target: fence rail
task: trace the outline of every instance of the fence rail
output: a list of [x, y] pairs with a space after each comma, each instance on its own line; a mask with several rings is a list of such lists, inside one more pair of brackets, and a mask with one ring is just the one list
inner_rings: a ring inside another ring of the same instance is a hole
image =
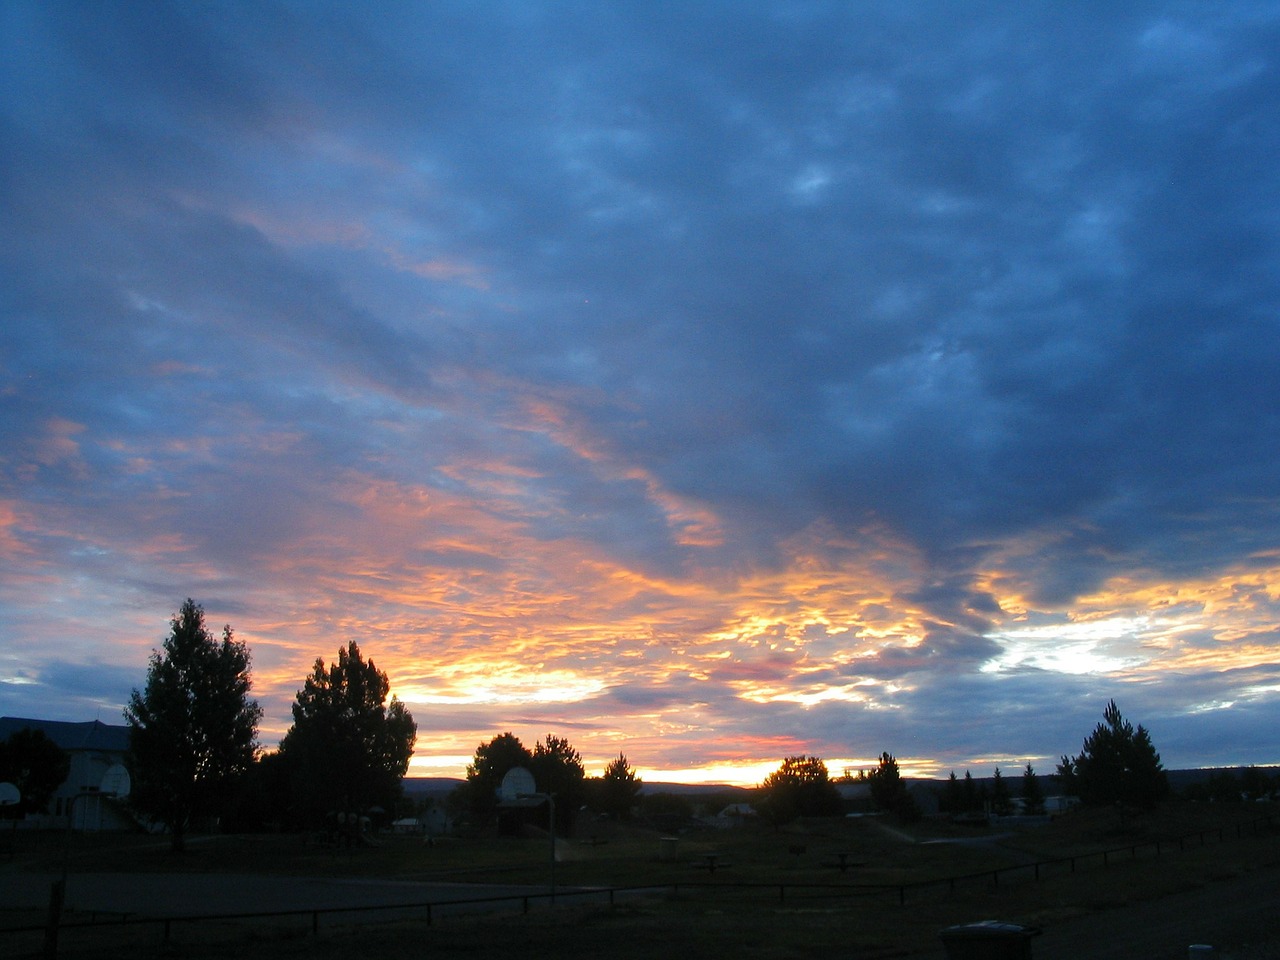
[[[416, 918], [431, 926], [441, 915], [489, 906], [518, 905], [525, 914], [538, 902], [599, 900], [613, 906], [617, 897], [646, 894], [740, 890], [776, 894], [778, 901], [884, 895], [894, 895], [901, 905], [919, 892], [945, 887], [949, 894], [965, 883], [988, 882], [998, 889], [1002, 879], [1018, 875], [1038, 882], [1051, 869], [1062, 868], [1073, 874], [1082, 866], [1095, 863], [1105, 869], [1125, 857], [1133, 861], [1146, 851], [1158, 857], [1176, 847], [1181, 852], [1189, 846], [1205, 846], [1212, 837], [1216, 842], [1258, 834], [1273, 824], [1271, 815], [1233, 826], [1198, 831], [1170, 839], [1159, 839], [1045, 860], [938, 878], [896, 883], [782, 883], [740, 882], [711, 879], [603, 887], [565, 887], [545, 892], [524, 892], [492, 896], [387, 904], [156, 917], [92, 915], [88, 920], [61, 922], [58, 931], [79, 931], [118, 927], [162, 927], [164, 940], [169, 942], [174, 926], [216, 922], [240, 922], [309, 917], [312, 933], [318, 933], [323, 918], [354, 914], [400, 913], [397, 919]], [[0, 928], [0, 936], [47, 933], [47, 924]]]

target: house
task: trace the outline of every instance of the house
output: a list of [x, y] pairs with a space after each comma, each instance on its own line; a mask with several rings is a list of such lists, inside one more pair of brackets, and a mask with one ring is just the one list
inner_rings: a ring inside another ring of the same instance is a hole
[[843, 811], [847, 815], [864, 815], [874, 813], [876, 809], [871, 793], [870, 785], [867, 781], [851, 778], [842, 778], [833, 782], [840, 797]]
[[41, 732], [70, 756], [70, 771], [67, 779], [55, 792], [47, 813], [27, 816], [26, 823], [35, 828], [60, 828], [68, 825], [68, 816], [74, 816], [74, 829], [92, 831], [133, 829], [137, 824], [119, 801], [101, 795], [100, 790], [105, 775], [111, 767], [124, 763], [129, 744], [129, 727], [122, 725], [108, 725], [96, 720], [87, 722], [69, 722], [7, 717], [0, 717], [0, 742], [22, 729], [33, 729]]
[[714, 826], [718, 828], [740, 827], [758, 818], [758, 813], [752, 804], [744, 802], [730, 804], [718, 812], [710, 822]]
[[1044, 798], [1044, 805], [1046, 813], [1053, 815], [1064, 813], [1079, 807], [1081, 802], [1079, 798], [1075, 796], [1066, 796], [1057, 795]]

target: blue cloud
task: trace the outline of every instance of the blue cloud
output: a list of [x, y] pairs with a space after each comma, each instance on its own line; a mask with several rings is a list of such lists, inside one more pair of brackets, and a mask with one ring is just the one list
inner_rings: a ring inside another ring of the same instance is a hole
[[[796, 540], [826, 530], [805, 561], [837, 568], [875, 540], [898, 551], [876, 569], [908, 570], [876, 602], [915, 618], [921, 636], [846, 668], [921, 684], [894, 714], [904, 732], [948, 716], [935, 675], [976, 672], [1000, 651], [995, 628], [1038, 610], [1066, 611], [1117, 578], [1202, 582], [1267, 566], [1277, 535], [1280, 418], [1275, 104], [1280, 18], [1268, 3], [1186, 11], [1146, 2], [1115, 10], [868, 4], [493, 4], [354, 9], [342, 4], [238, 4], [212, 9], [10, 3], [0, 15], [0, 220], [0, 493], [15, 546], [6, 572], [43, 577], [37, 596], [137, 590], [163, 611], [204, 585], [241, 618], [267, 607], [254, 586], [293, 591], [281, 553], [313, 571], [343, 565], [342, 580], [374, 575], [365, 537], [388, 551], [363, 599], [455, 562], [498, 577], [527, 545], [572, 545], [581, 570], [616, 566], [657, 583], [724, 591], [794, 568]], [[360, 492], [382, 483], [410, 492], [412, 521], [378, 516]], [[635, 682], [609, 695], [636, 711], [698, 693]], [[986, 694], [1011, 711], [1032, 694], [1013, 677], [976, 677]], [[6, 590], [0, 622], [34, 623], [38, 600]], [[724, 729], [768, 715], [721, 690]], [[684, 536], [693, 515], [716, 518], [714, 535]], [[713, 633], [723, 608], [689, 618]], [[474, 505], [466, 519], [444, 515], [443, 502]]]

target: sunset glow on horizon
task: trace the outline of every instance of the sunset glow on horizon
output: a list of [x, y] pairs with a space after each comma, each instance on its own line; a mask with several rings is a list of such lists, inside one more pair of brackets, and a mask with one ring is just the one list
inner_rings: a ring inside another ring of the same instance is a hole
[[594, 776], [621, 753], [649, 781], [756, 784], [790, 755], [819, 755], [835, 777], [890, 751], [910, 775], [1052, 769], [1099, 721], [1108, 699], [1149, 730], [1168, 767], [1280, 763], [1280, 222], [1275, 204], [1280, 11], [1266, 3], [1185, 9], [1140, 2], [1113, 11], [908, 4], [412, 4], [392, 9], [320, 2], [70, 5], [14, 0], [0, 11], [4, 179], [0, 198], [0, 715], [115, 722], [187, 596], [249, 646], [264, 749], [278, 744], [311, 664], [355, 640], [419, 724], [411, 775], [461, 777], [479, 744], [509, 730], [531, 747], [549, 733], [569, 740]]

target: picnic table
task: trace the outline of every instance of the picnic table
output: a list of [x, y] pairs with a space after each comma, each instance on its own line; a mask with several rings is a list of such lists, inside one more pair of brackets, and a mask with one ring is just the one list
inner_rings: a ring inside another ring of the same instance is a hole
[[721, 855], [717, 853], [707, 853], [702, 855], [699, 859], [694, 861], [694, 867], [700, 869], [706, 869], [710, 873], [714, 873], [716, 869], [731, 866], [731, 862], [723, 859]]
[[847, 852], [838, 852], [831, 855], [833, 859], [824, 861], [823, 865], [839, 869], [842, 873], [846, 872], [850, 867], [858, 867], [864, 865], [864, 861], [856, 861], [851, 859], [852, 854]]

